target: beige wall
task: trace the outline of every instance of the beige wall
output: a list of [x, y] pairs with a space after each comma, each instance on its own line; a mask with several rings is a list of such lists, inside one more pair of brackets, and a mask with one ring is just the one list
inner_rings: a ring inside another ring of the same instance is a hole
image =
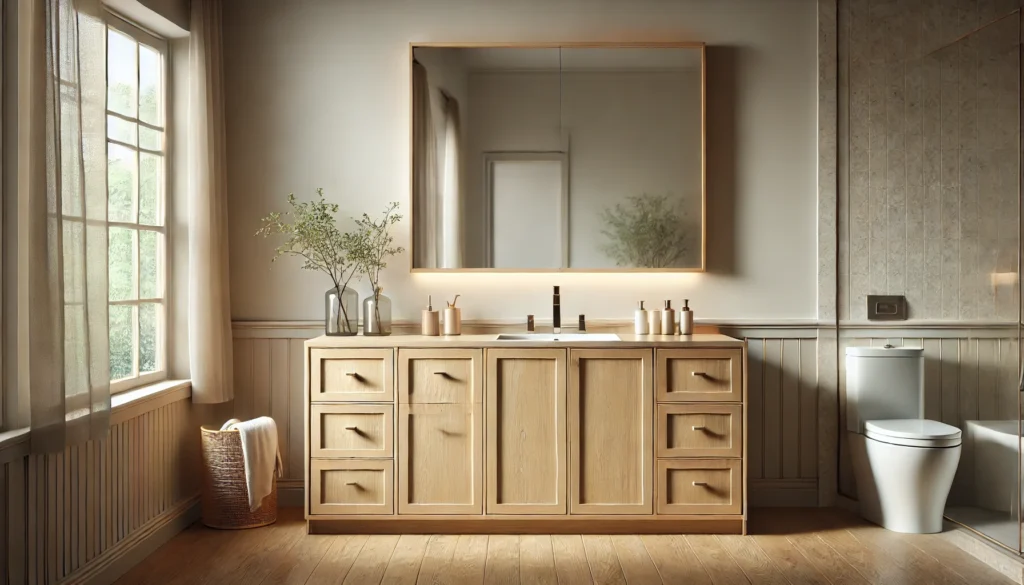
[[[375, 212], [388, 200], [398, 200], [409, 211], [409, 41], [494, 41], [661, 39], [708, 42], [709, 273], [692, 275], [632, 275], [626, 279], [594, 275], [410, 275], [408, 254], [393, 260], [383, 279], [386, 292], [394, 298], [396, 319], [414, 319], [429, 292], [437, 298], [461, 293], [464, 319], [523, 319], [528, 312], [546, 316], [551, 284], [563, 285], [564, 314], [586, 313], [589, 318], [628, 317], [637, 299], [691, 298], [698, 317], [779, 319], [816, 317], [816, 5], [806, 0], [689, 2], [635, 1], [521, 1], [496, 4], [462, 0], [422, 3], [396, 1], [353, 2], [226, 0], [224, 13], [231, 238], [232, 303], [234, 319], [316, 319], [322, 316], [322, 293], [329, 285], [322, 276], [300, 272], [295, 262], [269, 263], [274, 243], [253, 238], [260, 217], [282, 205], [289, 191], [308, 198], [319, 185], [350, 213]], [[409, 245], [409, 221], [398, 229], [399, 243]]]
[[[839, 0], [838, 312], [840, 331], [839, 491], [850, 496], [856, 492], [845, 427], [845, 373], [843, 351], [846, 346], [888, 343], [926, 348], [925, 415], [963, 429], [967, 420], [1017, 418], [1019, 349], [1018, 332], [1020, 290], [1012, 276], [1017, 272], [1020, 249], [1020, 35], [1019, 0], [957, 4], [920, 0], [886, 4], [871, 0]], [[912, 322], [887, 330], [865, 328], [867, 294], [906, 294]], [[949, 505], [970, 504], [974, 460], [970, 451], [964, 449]], [[993, 273], [1011, 273], [1009, 282], [993, 279]], [[934, 320], [945, 322], [944, 330], [935, 327]], [[929, 330], [913, 330], [932, 321]]]

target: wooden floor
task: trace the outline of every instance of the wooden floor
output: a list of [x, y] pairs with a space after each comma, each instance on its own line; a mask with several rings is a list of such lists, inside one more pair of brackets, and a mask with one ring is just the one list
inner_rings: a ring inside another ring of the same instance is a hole
[[536, 584], [617, 583], [640, 584], [698, 584], [965, 585], [1011, 584], [1010, 580], [937, 535], [898, 535], [868, 524], [847, 513], [834, 510], [755, 510], [752, 514], [752, 536], [480, 536], [354, 536], [306, 535], [300, 509], [282, 509], [277, 525], [246, 531], [215, 531], [197, 525], [178, 535], [118, 581], [119, 585], [164, 584], [240, 584], [511, 583]]

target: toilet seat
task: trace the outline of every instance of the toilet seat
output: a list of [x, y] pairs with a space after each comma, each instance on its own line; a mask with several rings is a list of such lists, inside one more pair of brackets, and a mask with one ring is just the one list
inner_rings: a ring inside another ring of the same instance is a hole
[[894, 419], [890, 420], [879, 420], [865, 421], [865, 436], [871, 439], [899, 446], [934, 448], [954, 447], [961, 445], [961, 430], [941, 422], [924, 419]]

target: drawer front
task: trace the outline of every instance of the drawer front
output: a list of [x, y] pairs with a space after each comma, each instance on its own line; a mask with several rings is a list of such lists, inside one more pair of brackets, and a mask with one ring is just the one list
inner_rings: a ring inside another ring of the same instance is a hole
[[742, 350], [715, 350], [657, 350], [657, 400], [661, 402], [742, 402]]
[[374, 405], [344, 404], [338, 405], [322, 404], [311, 406], [310, 445], [310, 455], [315, 458], [345, 458], [349, 457], [388, 458], [393, 457], [393, 405]]
[[658, 408], [657, 457], [742, 457], [742, 405], [680, 404], [660, 404]]
[[657, 514], [741, 514], [743, 509], [742, 480], [741, 460], [712, 460], [658, 460], [658, 483]]
[[394, 514], [393, 489], [393, 460], [311, 460], [311, 493], [310, 514]]
[[390, 402], [394, 400], [393, 367], [393, 351], [389, 349], [378, 350], [374, 349], [340, 350], [334, 349], [311, 349], [310, 354], [310, 394], [311, 402]]
[[469, 404], [481, 402], [482, 366], [482, 351], [469, 349], [443, 349], [439, 350], [399, 350], [399, 402], [405, 404]]

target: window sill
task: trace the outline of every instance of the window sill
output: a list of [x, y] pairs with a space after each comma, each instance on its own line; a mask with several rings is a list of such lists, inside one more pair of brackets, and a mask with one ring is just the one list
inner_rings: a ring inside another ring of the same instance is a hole
[[[116, 424], [171, 403], [191, 397], [191, 380], [167, 380], [143, 386], [111, 396], [111, 425]], [[10, 461], [27, 453], [29, 438], [29, 428], [23, 428], [0, 433], [0, 464]]]

